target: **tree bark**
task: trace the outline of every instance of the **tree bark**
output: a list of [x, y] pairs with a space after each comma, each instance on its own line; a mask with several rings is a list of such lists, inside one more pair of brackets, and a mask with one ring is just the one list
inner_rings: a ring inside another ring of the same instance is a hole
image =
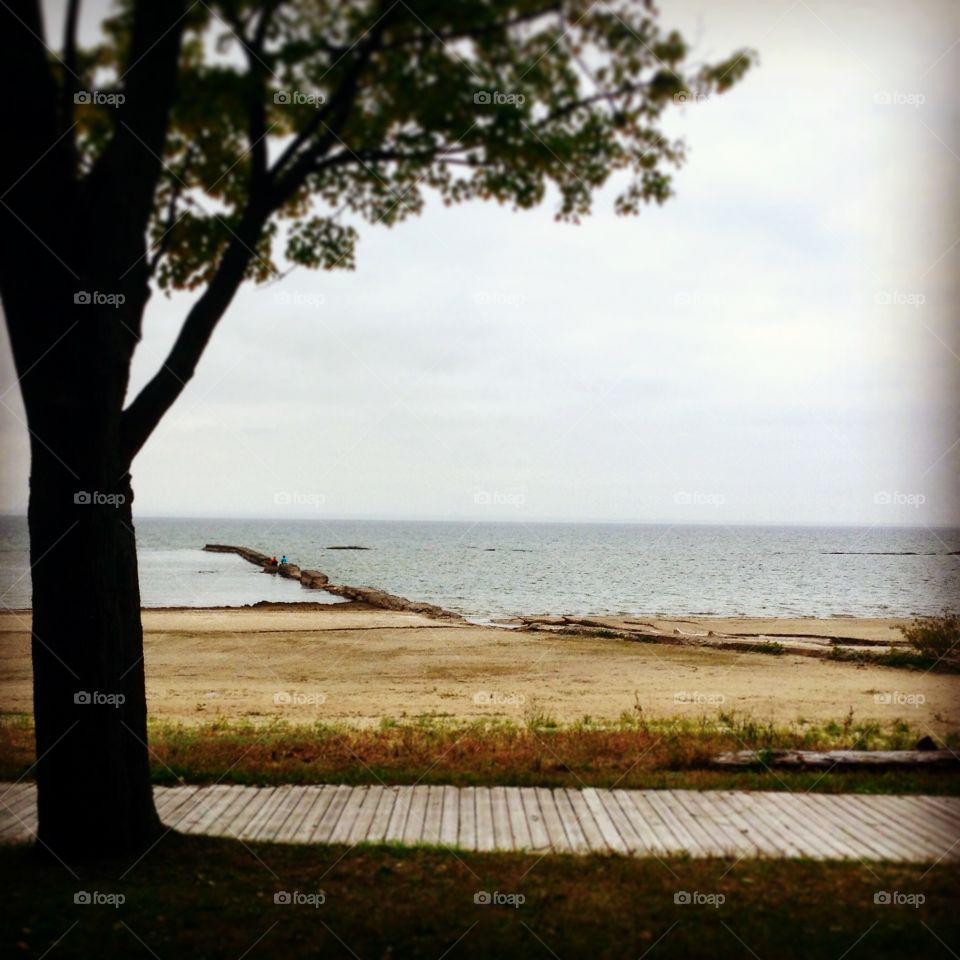
[[72, 416], [59, 423], [31, 417], [32, 463], [28, 516], [33, 584], [33, 659], [39, 817], [38, 844], [43, 851], [64, 860], [138, 851], [150, 844], [162, 830], [153, 802], [149, 768], [140, 601], [130, 475], [115, 454], [116, 418], [97, 414], [95, 404], [80, 406], [80, 416], [94, 419], [81, 434]]

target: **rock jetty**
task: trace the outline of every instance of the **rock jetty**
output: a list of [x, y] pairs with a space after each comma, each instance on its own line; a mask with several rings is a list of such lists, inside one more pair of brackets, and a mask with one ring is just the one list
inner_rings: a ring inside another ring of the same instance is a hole
[[215, 544], [206, 544], [203, 548], [206, 552], [233, 553], [255, 565], [273, 570], [280, 576], [299, 581], [306, 588], [323, 590], [346, 599], [385, 609], [413, 612], [437, 619], [465, 622], [463, 617], [456, 613], [432, 604], [414, 601], [373, 588], [331, 583], [328, 576], [317, 570], [303, 570], [294, 563], [280, 564], [273, 568], [270, 555], [242, 546]]

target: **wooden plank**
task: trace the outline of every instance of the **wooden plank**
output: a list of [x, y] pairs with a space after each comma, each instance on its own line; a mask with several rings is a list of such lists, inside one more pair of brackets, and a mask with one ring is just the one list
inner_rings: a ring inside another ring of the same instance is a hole
[[587, 787], [582, 790], [581, 794], [603, 838], [604, 847], [609, 850], [621, 853], [628, 853], [628, 847], [601, 801], [595, 788]]
[[791, 820], [806, 824], [816, 836], [820, 845], [816, 851], [807, 851], [805, 855], [821, 859], [861, 859], [862, 848], [843, 832], [838, 832], [830, 822], [807, 804], [801, 802], [787, 790], [778, 800], [783, 809], [789, 811]]
[[332, 842], [331, 838], [343, 811], [351, 797], [354, 789], [346, 785], [337, 785], [326, 809], [317, 823], [309, 841], [327, 844]]
[[460, 808], [460, 800], [458, 788], [451, 786], [444, 786], [440, 828], [440, 843], [445, 846], [456, 847], [458, 843], [458, 839]]
[[[729, 797], [730, 791], [711, 791], [709, 796], [711, 805], [728, 818], [731, 829], [739, 834], [747, 848], [743, 856], [782, 857], [786, 854], [778, 835], [771, 839], [747, 816], [741, 814], [739, 806]], [[816, 856], [821, 843], [817, 835], [804, 824], [794, 821], [794, 829], [797, 834], [798, 846], [807, 851], [807, 855]]]
[[508, 808], [511, 830], [516, 850], [526, 850], [532, 848], [532, 841], [520, 791], [518, 787], [506, 787], [505, 794]]
[[527, 787], [519, 788], [531, 839], [531, 849], [535, 851], [547, 852], [550, 848], [550, 840], [543, 819], [535, 789]]
[[550, 848], [557, 853], [568, 853], [572, 848], [565, 831], [564, 825], [555, 801], [553, 791], [548, 788], [540, 787], [534, 788], [543, 817], [543, 821], [549, 840]]
[[275, 842], [284, 842], [289, 843], [298, 831], [302, 822], [317, 801], [321, 788], [316, 786], [301, 786], [294, 788], [293, 792], [296, 796], [295, 802], [282, 826], [275, 832], [272, 838]]
[[237, 801], [238, 795], [234, 785], [213, 785], [207, 788], [199, 805], [193, 808], [178, 828], [182, 831], [200, 834], [206, 833], [220, 821], [228, 807]]
[[415, 787], [408, 785], [397, 787], [397, 795], [384, 836], [384, 842], [402, 842], [404, 835], [404, 831]]
[[628, 816], [632, 816], [635, 830], [643, 845], [643, 852], [648, 855], [660, 858], [676, 854], [678, 845], [676, 839], [655, 808], [646, 797], [646, 791], [636, 790], [616, 790], [614, 795]]
[[291, 838], [291, 842], [298, 843], [309, 843], [317, 829], [333, 797], [337, 791], [337, 787], [333, 785], [323, 785], [317, 790], [314, 803], [305, 814]]
[[440, 831], [443, 803], [443, 787], [438, 785], [429, 785], [428, 790], [426, 811], [424, 817], [423, 833], [421, 837], [421, 844], [438, 845], [440, 841]]
[[687, 851], [695, 857], [698, 852], [698, 842], [675, 813], [672, 808], [672, 802], [663, 796], [663, 792], [658, 790], [646, 790], [641, 792], [644, 798], [656, 812], [666, 827], [674, 837], [674, 850]]
[[162, 820], [165, 825], [172, 828], [176, 828], [179, 821], [192, 807], [193, 799], [200, 789], [198, 785], [190, 785], [175, 788], [171, 790], [170, 803]]
[[0, 785], [0, 807], [13, 811], [18, 809], [20, 804], [25, 801], [36, 804], [36, 788], [34, 783], [29, 781], [23, 781], [17, 783]]
[[570, 801], [567, 791], [561, 787], [553, 791], [553, 798], [571, 850], [577, 853], [584, 853], [590, 850], [591, 846], [580, 824], [578, 815]]
[[960, 816], [960, 809], [954, 799], [950, 798], [924, 795], [913, 797], [924, 811], [925, 815], [933, 818], [949, 826], [957, 827]]
[[840, 795], [832, 795], [833, 803], [850, 817], [851, 822], [858, 825], [858, 833], [868, 833], [886, 848], [888, 858], [895, 861], [923, 860], [932, 847], [924, 837], [904, 826], [895, 818], [884, 815], [877, 807], [862, 803], [854, 796]]
[[267, 788], [269, 792], [264, 794], [262, 799], [256, 797], [251, 806], [255, 807], [253, 814], [237, 834], [239, 838], [249, 841], [255, 839], [258, 835], [271, 821], [275, 812], [286, 800], [292, 789], [291, 785], [283, 785], [273, 788]]
[[715, 848], [721, 851], [721, 855], [737, 857], [755, 856], [757, 849], [753, 842], [736, 827], [726, 807], [713, 801], [710, 794], [687, 790], [670, 791], [682, 806], [686, 809], [690, 816], [711, 838]]
[[156, 809], [163, 823], [167, 824], [168, 818], [184, 803], [187, 796], [200, 788], [196, 786], [177, 786], [175, 787], [155, 787], [153, 792]]
[[364, 841], [368, 833], [385, 787], [378, 785], [372, 785], [367, 788], [347, 837], [347, 842], [354, 845]]
[[489, 787], [475, 787], [475, 805], [477, 844], [477, 849], [487, 851], [496, 849], [496, 840], [494, 831], [491, 792]]
[[648, 849], [637, 828], [638, 818], [634, 812], [627, 812], [612, 791], [605, 789], [596, 789], [596, 795], [616, 829], [626, 847], [627, 852], [634, 854], [640, 853], [645, 854]]
[[224, 837], [235, 837], [241, 826], [246, 824], [251, 818], [251, 810], [255, 809], [262, 791], [262, 787], [243, 787], [237, 786], [237, 801], [229, 809], [224, 811], [223, 818], [217, 825], [217, 833]]
[[832, 803], [829, 795], [808, 794], [802, 796], [802, 801], [811, 811], [811, 816], [819, 816], [823, 822], [831, 824], [833, 834], [845, 837], [855, 851], [858, 859], [863, 860], [867, 859], [886, 860], [890, 855], [884, 839], [862, 830], [857, 823], [850, 823], [847, 817]]
[[502, 850], [508, 850], [513, 849], [513, 842], [506, 788], [502, 786], [495, 786], [490, 789], [490, 796], [494, 836], [495, 849]]
[[577, 823], [591, 851], [600, 852], [607, 852], [611, 849], [608, 845], [581, 791], [573, 788], [566, 788], [564, 792], [572, 810], [577, 819]]
[[789, 791], [779, 793], [765, 794], [752, 794], [748, 792], [733, 792], [726, 797], [728, 803], [739, 810], [755, 834], [763, 835], [776, 850], [776, 857], [808, 856], [808, 849], [797, 838], [796, 824], [804, 820], [791, 817], [784, 808], [784, 803]]
[[666, 790], [665, 792], [667, 800], [672, 802], [672, 808], [674, 812], [697, 842], [702, 853], [707, 855], [720, 857], [730, 855], [732, 851], [736, 849], [725, 836], [722, 831], [710, 831], [701, 820], [702, 814], [695, 805], [688, 805], [683, 802], [683, 795], [686, 791]]
[[0, 813], [0, 838], [5, 842], [19, 842], [29, 840], [36, 831], [36, 806], [35, 799], [30, 793], [26, 793], [4, 807]]
[[247, 826], [257, 814], [270, 795], [276, 788], [243, 787], [244, 792], [248, 795], [248, 802], [234, 812], [231, 821], [227, 827], [228, 835], [239, 838]]
[[365, 840], [369, 843], [379, 843], [383, 841], [389, 824], [392, 812], [398, 796], [399, 787], [389, 786], [382, 789], [380, 800], [372, 818]]
[[330, 844], [348, 843], [350, 838], [353, 825], [360, 811], [367, 794], [370, 788], [365, 785], [348, 788], [350, 792], [346, 795], [346, 799], [341, 809], [339, 817], [334, 825], [329, 838]]
[[273, 841], [286, 822], [300, 798], [300, 793], [304, 788], [298, 786], [286, 785], [280, 788], [282, 796], [279, 802], [272, 807], [270, 814], [260, 825], [256, 832], [250, 834], [252, 839], [267, 841]]
[[232, 785], [223, 787], [229, 791], [229, 801], [218, 810], [215, 818], [211, 817], [209, 809], [207, 815], [197, 824], [197, 831], [205, 834], [222, 836], [230, 834], [230, 826], [244, 808], [256, 794], [256, 788]]
[[910, 797], [845, 795], [846, 802], [860, 810], [863, 821], [876, 831], [885, 832], [899, 840], [912, 854], [912, 860], [924, 856], [932, 860], [949, 854], [950, 848], [958, 843], [958, 831], [950, 829], [931, 819], [922, 819]]
[[471, 851], [477, 849], [476, 812], [475, 799], [475, 788], [470, 786], [459, 789], [458, 847]]
[[414, 845], [419, 844], [423, 834], [426, 812], [429, 796], [429, 787], [422, 785], [418, 785], [414, 787], [402, 840], [405, 845]]
[[31, 789], [31, 785], [26, 785], [26, 789], [19, 790], [15, 792], [11, 791], [7, 794], [7, 799], [3, 805], [2, 812], [14, 829], [21, 829], [31, 813], [36, 814], [36, 789]]
[[960, 823], [942, 819], [938, 816], [931, 816], [927, 805], [921, 803], [922, 797], [908, 796], [880, 795], [863, 796], [859, 794], [858, 799], [872, 808], [892, 816], [911, 828], [939, 840], [949, 837], [954, 838], [960, 833]]

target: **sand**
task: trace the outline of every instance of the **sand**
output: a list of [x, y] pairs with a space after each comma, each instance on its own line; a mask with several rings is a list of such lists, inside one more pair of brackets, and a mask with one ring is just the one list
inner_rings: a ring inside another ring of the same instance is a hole
[[[521, 721], [535, 713], [570, 722], [586, 716], [612, 720], [640, 705], [648, 717], [716, 716], [719, 710], [782, 723], [842, 720], [852, 709], [855, 720], [888, 723], [899, 717], [921, 732], [941, 733], [955, 728], [960, 676], [844, 663], [808, 656], [754, 653], [446, 623], [413, 613], [379, 610], [352, 603], [333, 606], [311, 604], [223, 610], [144, 610], [146, 672], [150, 715], [155, 719], [197, 723], [223, 718], [262, 721], [279, 718], [294, 722], [328, 721], [367, 725], [389, 718], [445, 717], [463, 719], [503, 717]], [[888, 643], [898, 621], [845, 618], [676, 619], [657, 618], [657, 629], [704, 635], [710, 630], [757, 635], [843, 636]], [[5, 712], [31, 712], [29, 612], [0, 612], [0, 694]]]

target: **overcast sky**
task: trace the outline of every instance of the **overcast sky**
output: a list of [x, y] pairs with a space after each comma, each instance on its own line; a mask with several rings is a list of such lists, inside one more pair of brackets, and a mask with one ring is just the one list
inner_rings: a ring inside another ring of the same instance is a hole
[[[139, 515], [311, 516], [832, 523], [959, 523], [958, 354], [956, 287], [960, 254], [958, 79], [960, 6], [952, 2], [662, 0], [662, 21], [697, 39], [698, 58], [722, 57], [745, 44], [759, 49], [762, 63], [727, 96], [671, 111], [667, 132], [686, 136], [691, 152], [671, 203], [626, 220], [611, 214], [612, 189], [599, 197], [594, 217], [577, 227], [555, 224], [553, 202], [528, 214], [480, 204], [450, 209], [431, 202], [423, 216], [392, 229], [363, 227], [355, 273], [294, 271], [280, 286], [243, 289], [215, 334], [197, 375], [133, 465]], [[0, 364], [0, 438], [0, 511], [25, 511], [29, 465], [24, 417], [4, 330]], [[136, 357], [132, 389], [144, 384], [165, 354], [193, 296], [156, 296], [148, 308], [145, 339]]]

